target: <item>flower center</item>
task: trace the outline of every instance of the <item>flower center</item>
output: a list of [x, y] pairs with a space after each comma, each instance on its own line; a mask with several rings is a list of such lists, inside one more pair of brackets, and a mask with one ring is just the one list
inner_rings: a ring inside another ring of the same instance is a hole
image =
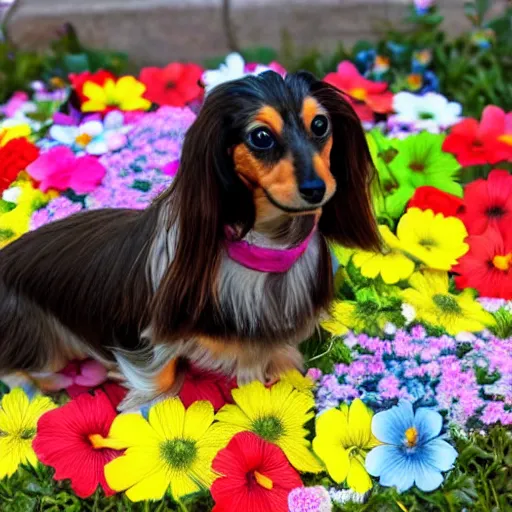
[[186, 439], [174, 439], [172, 440], [168, 440], [161, 444], [160, 452], [162, 457], [172, 468], [180, 470], [188, 468], [192, 463], [196, 457], [197, 451], [194, 441]]
[[350, 90], [350, 95], [354, 98], [358, 100], [363, 101], [365, 100], [367, 96], [367, 92], [365, 89], [361, 88], [354, 88]]
[[433, 295], [433, 301], [444, 313], [455, 314], [459, 314], [462, 312], [461, 308], [458, 303], [454, 298], [449, 295], [439, 294]]
[[273, 489], [273, 481], [268, 477], [262, 474], [257, 471], [254, 471], [253, 476], [256, 483], [265, 489], [269, 490]]
[[20, 431], [19, 436], [22, 440], [27, 440], [31, 439], [35, 436], [36, 432], [36, 429], [34, 428], [27, 428]]
[[436, 247], [437, 244], [435, 240], [430, 238], [423, 238], [418, 242], [419, 244], [420, 245], [428, 250], [429, 250], [434, 247]]
[[496, 206], [489, 207], [485, 212], [488, 217], [493, 218], [500, 218], [504, 216], [506, 212], [504, 208], [496, 205]]
[[414, 427], [410, 427], [412, 428], [407, 429], [405, 433], [406, 443], [408, 447], [412, 447], [416, 446], [418, 438], [418, 432], [416, 428]]
[[424, 164], [420, 162], [411, 162], [409, 166], [409, 167], [412, 171], [419, 172], [423, 172], [425, 169], [425, 164]]
[[253, 431], [261, 437], [266, 440], [270, 442], [274, 442], [281, 437], [284, 431], [283, 425], [279, 419], [273, 416], [269, 416], [267, 417], [259, 418], [253, 422]]
[[165, 85], [165, 89], [167, 90], [174, 89], [176, 87], [176, 83], [173, 81], [167, 81]]
[[419, 74], [409, 74], [407, 78], [407, 83], [409, 87], [413, 90], [417, 90], [418, 89], [422, 86], [423, 80], [421, 75]]
[[421, 120], [431, 120], [435, 118], [434, 114], [430, 112], [419, 112], [418, 117]]
[[508, 145], [512, 145], [512, 134], [504, 134], [497, 139], [502, 142], [503, 142]]
[[386, 163], [390, 163], [395, 157], [398, 153], [399, 152], [395, 149], [393, 148], [389, 148], [385, 150], [381, 152], [380, 152], [378, 156]]
[[122, 443], [111, 438], [105, 438], [100, 434], [91, 434], [87, 436], [87, 437], [93, 448], [97, 450], [104, 449], [108, 449], [121, 450], [125, 448], [126, 446], [122, 444]]
[[506, 255], [497, 255], [493, 258], [492, 263], [494, 267], [498, 269], [503, 271], [507, 271], [510, 269], [512, 262], [512, 253], [510, 253]]
[[81, 133], [83, 134], [79, 134], [75, 139], [75, 142], [77, 145], [85, 147], [86, 146], [92, 141], [93, 137], [90, 135], [86, 133]]

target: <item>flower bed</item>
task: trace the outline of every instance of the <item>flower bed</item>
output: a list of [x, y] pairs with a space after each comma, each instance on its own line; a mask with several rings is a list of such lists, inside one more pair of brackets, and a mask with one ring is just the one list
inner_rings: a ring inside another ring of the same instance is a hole
[[[187, 510], [301, 512], [337, 510], [511, 510], [512, 498], [512, 116], [510, 105], [511, 63], [501, 59], [512, 43], [498, 31], [500, 19], [487, 22], [481, 1], [466, 8], [476, 29], [459, 41], [448, 44], [437, 28], [440, 21], [433, 2], [417, 2], [412, 17], [416, 30], [408, 35], [391, 34], [377, 45], [364, 44], [328, 59], [322, 56], [284, 59], [285, 67], [271, 57], [256, 63], [234, 53], [208, 68], [175, 62], [163, 69], [145, 67], [137, 76], [120, 73], [120, 56], [94, 52], [61, 41], [47, 59], [39, 69], [42, 80], [20, 83], [14, 75], [6, 75], [11, 92], [0, 107], [0, 248], [37, 227], [83, 210], [110, 207], [144, 208], [171, 183], [178, 168], [183, 139], [208, 91], [223, 81], [271, 70], [282, 74], [303, 66], [343, 91], [362, 121], [378, 177], [374, 189], [374, 206], [385, 247], [381, 254], [332, 247], [337, 297], [317, 336], [303, 344], [308, 373], [289, 372], [269, 389], [257, 381], [241, 387], [226, 377], [189, 368], [179, 396], [133, 413], [118, 414], [116, 408], [126, 393], [96, 361], [73, 361], [52, 380], [52, 391], [43, 397], [32, 384], [14, 375], [2, 377], [0, 411], [0, 500], [2, 510]], [[477, 80], [454, 87], [454, 65], [466, 69], [472, 59]], [[486, 86], [478, 88], [482, 72]], [[498, 67], [484, 68], [492, 60]]]

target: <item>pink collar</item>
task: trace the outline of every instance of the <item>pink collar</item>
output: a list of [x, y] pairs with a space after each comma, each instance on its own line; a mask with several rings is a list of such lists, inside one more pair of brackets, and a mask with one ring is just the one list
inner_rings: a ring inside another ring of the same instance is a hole
[[306, 250], [316, 230], [316, 225], [305, 240], [295, 247], [287, 249], [273, 249], [250, 244], [244, 240], [238, 240], [234, 239], [234, 231], [230, 228], [226, 228], [227, 241], [226, 244], [229, 257], [244, 267], [261, 272], [278, 273], [283, 273], [289, 271]]

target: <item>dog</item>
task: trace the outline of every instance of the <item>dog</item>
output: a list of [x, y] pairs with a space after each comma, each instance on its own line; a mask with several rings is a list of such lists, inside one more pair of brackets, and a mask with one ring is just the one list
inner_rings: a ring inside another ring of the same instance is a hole
[[254, 380], [273, 382], [285, 371], [304, 365], [297, 345], [311, 335], [333, 298], [333, 278], [328, 241], [363, 250], [377, 250], [381, 243], [372, 207], [370, 188], [374, 170], [361, 123], [341, 92], [304, 71], [284, 77], [271, 71], [218, 85], [208, 94], [196, 120], [186, 134], [178, 173], [170, 187], [145, 210], [107, 209], [79, 213], [26, 234], [0, 251], [0, 373], [22, 371], [43, 382], [73, 359], [92, 357], [104, 363], [112, 372], [121, 375], [130, 390], [120, 410], [177, 392], [182, 382], [184, 360], [200, 368], [236, 377], [239, 384]]

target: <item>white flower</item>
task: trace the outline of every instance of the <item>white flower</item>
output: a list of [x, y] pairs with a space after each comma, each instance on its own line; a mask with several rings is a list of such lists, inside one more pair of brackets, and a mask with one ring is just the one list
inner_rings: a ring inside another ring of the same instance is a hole
[[466, 332], [462, 331], [457, 334], [455, 338], [456, 341], [461, 343], [474, 341], [477, 337], [475, 335], [469, 332]]
[[384, 329], [383, 329], [385, 334], [391, 336], [395, 334], [397, 330], [396, 326], [392, 323], [391, 322], [387, 322], [384, 327]]
[[126, 134], [132, 127], [128, 125], [124, 126], [124, 118], [122, 113], [117, 111], [112, 111], [107, 114], [103, 122], [96, 120], [87, 121], [79, 126], [73, 126], [53, 125], [50, 130], [50, 136], [57, 141], [65, 145], [71, 146], [75, 151], [80, 152], [84, 151], [92, 155], [100, 155], [122, 148], [126, 143]]
[[218, 69], [205, 71], [202, 76], [202, 81], [205, 86], [205, 91], [207, 95], [214, 87], [226, 82], [239, 79], [251, 75], [258, 75], [272, 68], [258, 64], [253, 72], [246, 72], [245, 69], [246, 64], [242, 56], [237, 53], [231, 53], [226, 58], [225, 63], [221, 64]]
[[438, 133], [455, 124], [461, 120], [461, 116], [462, 108], [460, 104], [455, 102], [450, 102], [443, 95], [431, 92], [421, 95], [416, 95], [409, 92], [398, 92], [393, 99], [393, 108], [395, 115], [391, 116], [388, 121], [388, 127], [392, 129], [397, 126], [403, 125], [419, 131], [424, 130], [434, 133]]
[[21, 187], [14, 186], [7, 189], [2, 193], [2, 199], [5, 201], [12, 203], [17, 204], [19, 198], [22, 192], [22, 191]]
[[339, 505], [344, 505], [348, 503], [354, 503], [361, 504], [365, 503], [366, 499], [367, 493], [362, 494], [356, 492], [352, 490], [340, 490], [333, 488], [329, 489], [329, 494], [333, 502]]
[[415, 308], [411, 305], [406, 303], [403, 303], [401, 307], [401, 311], [403, 316], [404, 316], [407, 325], [413, 322], [416, 317], [416, 312]]

